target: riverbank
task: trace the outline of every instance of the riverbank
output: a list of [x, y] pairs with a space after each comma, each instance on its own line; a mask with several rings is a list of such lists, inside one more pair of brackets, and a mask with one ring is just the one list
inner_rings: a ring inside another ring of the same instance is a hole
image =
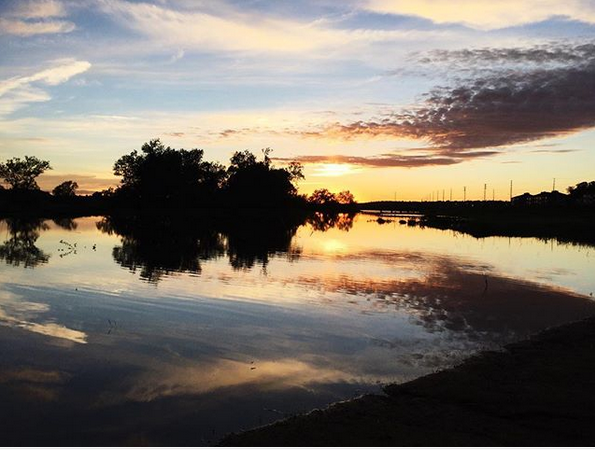
[[230, 446], [487, 446], [591, 446], [595, 444], [595, 430], [592, 426], [595, 416], [595, 317], [547, 330], [528, 340], [505, 346], [501, 352], [487, 352], [471, 358], [456, 367], [423, 377], [401, 385], [390, 385], [385, 388], [385, 395], [368, 395], [349, 401], [335, 404], [326, 409], [295, 417], [258, 429], [228, 436], [220, 444]]
[[534, 237], [544, 239], [555, 239], [560, 242], [584, 245], [595, 245], [595, 237], [592, 226], [595, 221], [595, 208], [591, 205], [517, 205], [501, 201], [485, 201], [447, 202], [376, 202], [358, 205], [361, 211], [383, 216], [395, 211], [405, 214], [414, 213], [422, 216], [415, 224], [445, 230], [451, 230], [468, 234], [478, 238], [493, 236], [516, 237]]

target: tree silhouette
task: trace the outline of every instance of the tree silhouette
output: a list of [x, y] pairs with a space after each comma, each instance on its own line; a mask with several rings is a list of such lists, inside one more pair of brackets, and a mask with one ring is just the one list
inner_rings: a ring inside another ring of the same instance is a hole
[[0, 175], [13, 189], [24, 190], [39, 190], [39, 187], [35, 179], [44, 172], [52, 169], [50, 165], [49, 161], [41, 160], [32, 156], [25, 156], [24, 159], [16, 157], [8, 160], [4, 163], [0, 163]]
[[247, 150], [234, 153], [230, 160], [230, 165], [227, 170], [227, 179], [225, 185], [225, 192], [227, 199], [233, 203], [248, 206], [274, 206], [286, 204], [297, 196], [297, 188], [293, 183], [303, 177], [301, 164], [297, 163], [290, 164], [289, 168], [274, 168], [270, 156], [272, 149], [264, 148], [262, 161], [258, 161], [255, 155]]
[[348, 191], [343, 191], [337, 194], [332, 193], [327, 188], [322, 188], [314, 191], [308, 198], [309, 203], [319, 206], [330, 207], [335, 207], [339, 205], [351, 205], [355, 203], [355, 199], [353, 195]]
[[248, 150], [235, 152], [230, 159], [230, 163], [227, 168], [218, 163], [203, 160], [203, 150], [177, 150], [163, 145], [159, 139], [155, 139], [143, 145], [140, 152], [136, 150], [118, 159], [114, 165], [114, 174], [122, 178], [114, 198], [118, 201], [138, 202], [142, 205], [151, 204], [158, 204], [166, 206], [187, 206], [191, 204], [216, 205], [224, 203], [235, 206], [282, 206], [295, 205], [304, 200], [298, 196], [296, 183], [303, 178], [303, 166], [298, 162], [292, 162], [285, 168], [274, 168], [270, 155], [273, 149], [268, 148], [262, 149], [262, 160]]
[[199, 149], [186, 150], [182, 149], [178, 150], [164, 146], [158, 138], [142, 145], [141, 153], [135, 150], [117, 160], [114, 166], [114, 174], [122, 177], [119, 192], [143, 200], [154, 202], [161, 202], [187, 200], [194, 200], [198, 197], [205, 197], [214, 192], [221, 184], [225, 175], [224, 167], [219, 164], [203, 161], [203, 150]]
[[72, 197], [76, 196], [76, 191], [79, 186], [75, 181], [69, 180], [62, 183], [58, 185], [52, 190], [52, 194], [57, 197]]
[[334, 194], [325, 188], [315, 190], [308, 198], [308, 201], [313, 204], [322, 206], [326, 205], [337, 204], [337, 200], [335, 194]]
[[578, 200], [588, 196], [592, 198], [595, 197], [595, 180], [590, 182], [581, 182], [574, 186], [567, 187], [567, 191], [572, 199]]
[[336, 196], [336, 199], [339, 204], [351, 204], [355, 203], [355, 199], [353, 195], [350, 191], [347, 190], [339, 192]]

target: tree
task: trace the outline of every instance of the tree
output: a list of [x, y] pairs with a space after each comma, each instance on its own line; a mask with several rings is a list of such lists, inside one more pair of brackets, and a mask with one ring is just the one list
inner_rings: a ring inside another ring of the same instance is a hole
[[230, 165], [227, 170], [229, 175], [232, 175], [242, 170], [246, 170], [253, 167], [257, 165], [257, 160], [255, 155], [248, 150], [235, 152], [230, 159]]
[[321, 188], [323, 189], [318, 189], [313, 192], [308, 198], [308, 202], [318, 205], [327, 205], [338, 204], [336, 195], [331, 192], [325, 188]]
[[228, 200], [238, 204], [257, 206], [264, 206], [281, 205], [297, 196], [297, 188], [292, 182], [303, 177], [301, 170], [301, 165], [294, 165], [289, 168], [275, 168], [269, 155], [273, 150], [269, 148], [262, 149], [263, 157], [262, 161], [257, 160], [256, 156], [247, 150], [234, 153], [230, 160], [230, 165], [227, 170], [227, 179], [225, 183], [225, 191]]
[[62, 183], [56, 186], [52, 191], [52, 195], [59, 197], [71, 197], [76, 196], [76, 191], [79, 186], [75, 181], [69, 180]]
[[351, 204], [355, 203], [355, 199], [353, 195], [350, 191], [346, 190], [341, 192], [336, 195], [336, 199], [339, 204]]
[[300, 162], [296, 161], [291, 161], [286, 169], [289, 173], [291, 176], [291, 180], [293, 181], [297, 181], [301, 180], [305, 178], [303, 172], [303, 166]]
[[41, 160], [32, 156], [25, 156], [24, 159], [16, 157], [8, 160], [4, 163], [0, 163], [0, 175], [13, 189], [30, 190], [38, 190], [39, 187], [35, 179], [47, 170], [52, 170], [49, 161]]
[[133, 197], [153, 201], [166, 201], [187, 198], [205, 197], [217, 190], [222, 183], [225, 176], [225, 168], [219, 164], [208, 162], [202, 160], [204, 152], [200, 149], [184, 150], [179, 150], [164, 146], [159, 139], [154, 139], [142, 146], [140, 153], [136, 150], [118, 159], [114, 165], [114, 174], [122, 177], [121, 184], [117, 191], [130, 193]]
[[590, 182], [581, 182], [574, 186], [567, 187], [567, 191], [571, 197], [571, 198], [575, 199], [579, 199], [586, 196], [595, 196], [595, 180]]

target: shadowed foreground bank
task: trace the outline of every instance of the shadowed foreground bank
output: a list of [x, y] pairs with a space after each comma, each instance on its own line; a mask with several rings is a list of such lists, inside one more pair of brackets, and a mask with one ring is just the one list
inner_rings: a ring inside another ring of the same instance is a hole
[[354, 445], [377, 446], [455, 446], [473, 445], [590, 446], [595, 444], [595, 429], [592, 425], [595, 419], [595, 317], [549, 330], [529, 340], [506, 346], [503, 352], [487, 352], [468, 360], [459, 366], [400, 385], [390, 385], [385, 388], [386, 396], [367, 395], [351, 401], [336, 404], [325, 410], [319, 410], [238, 435], [231, 435], [222, 441], [222, 445], [245, 446], [350, 446]]

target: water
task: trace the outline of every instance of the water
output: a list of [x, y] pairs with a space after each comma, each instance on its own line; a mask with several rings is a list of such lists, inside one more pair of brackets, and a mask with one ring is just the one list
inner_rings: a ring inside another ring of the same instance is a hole
[[3, 444], [150, 444], [209, 445], [227, 433], [266, 424], [292, 414], [379, 390], [384, 383], [406, 381], [455, 364], [473, 353], [524, 338], [540, 330], [595, 314], [594, 290], [595, 249], [528, 238], [476, 238], [451, 232], [390, 223], [379, 225], [370, 215], [342, 216], [304, 222], [280, 218], [254, 220], [88, 218], [54, 221], [8, 219], [0, 224], [0, 390]]

